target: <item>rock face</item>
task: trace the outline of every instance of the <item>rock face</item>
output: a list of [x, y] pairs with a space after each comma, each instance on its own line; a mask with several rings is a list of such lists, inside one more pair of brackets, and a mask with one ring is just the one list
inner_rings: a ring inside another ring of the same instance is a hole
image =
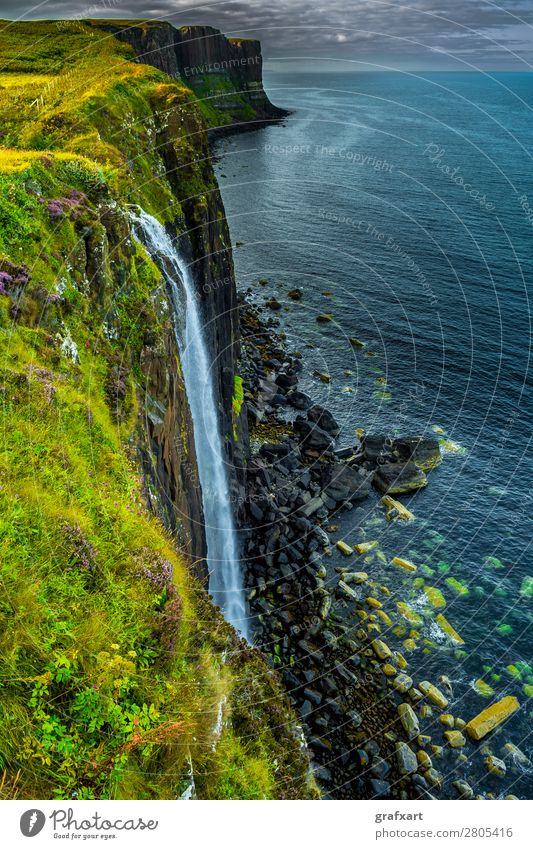
[[[219, 127], [210, 129], [212, 137], [226, 130], [233, 132], [244, 129], [252, 129], [287, 116], [288, 112], [273, 105], [269, 100], [263, 88], [262, 77], [262, 58], [260, 41], [253, 39], [227, 38], [218, 30], [209, 26], [185, 26], [177, 28], [166, 22], [152, 21], [135, 23], [108, 20], [91, 22], [92, 25], [113, 33], [118, 39], [127, 43], [132, 47], [139, 62], [153, 65], [176, 79], [180, 79], [200, 97], [210, 96], [210, 106], [217, 111]], [[216, 98], [210, 92], [210, 80], [216, 81]]]

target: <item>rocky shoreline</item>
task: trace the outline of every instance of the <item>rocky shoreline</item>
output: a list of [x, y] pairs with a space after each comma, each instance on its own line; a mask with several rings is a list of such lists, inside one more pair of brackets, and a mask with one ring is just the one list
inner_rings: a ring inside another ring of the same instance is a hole
[[[419, 680], [408, 659], [422, 639], [420, 618], [407, 602], [397, 601], [390, 588], [372, 579], [372, 562], [384, 558], [376, 540], [350, 544], [337, 536], [336, 519], [377, 489], [388, 520], [410, 520], [414, 516], [394, 496], [427, 486], [427, 473], [441, 462], [438, 440], [412, 436], [396, 439], [359, 432], [353, 448], [335, 450], [335, 441], [340, 429], [330, 411], [316, 404], [297, 387], [304, 360], [299, 352], [289, 352], [277, 319], [257, 305], [250, 290], [240, 297], [241, 370], [248, 413], [251, 453], [246, 472], [247, 492], [241, 523], [246, 539], [242, 558], [255, 643], [267, 654], [280, 673], [292, 702], [301, 719], [316, 777], [325, 798], [502, 798], [504, 775], [526, 767], [527, 757], [508, 741], [497, 754], [487, 743], [476, 748], [477, 761], [482, 758], [483, 781], [470, 775], [471, 756], [478, 726], [485, 728], [483, 715], [468, 722], [450, 712], [454, 696], [450, 679], [442, 674], [437, 684]], [[490, 731], [498, 727], [520, 705], [510, 697], [502, 700], [488, 718]], [[441, 612], [436, 622], [451, 646], [463, 644], [461, 638]], [[393, 568], [415, 573], [417, 565], [398, 557], [392, 560]], [[330, 566], [334, 549], [343, 554], [347, 565]], [[438, 607], [438, 589], [432, 600], [429, 586], [427, 599]]]

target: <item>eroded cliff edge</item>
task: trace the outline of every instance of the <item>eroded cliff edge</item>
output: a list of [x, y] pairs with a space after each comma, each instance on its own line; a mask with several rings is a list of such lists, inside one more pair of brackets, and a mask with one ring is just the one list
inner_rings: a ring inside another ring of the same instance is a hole
[[228, 38], [217, 29], [207, 26], [190, 26], [174, 27], [170, 23], [150, 21], [136, 22], [108, 21], [91, 21], [91, 25], [113, 33], [116, 37], [132, 46], [138, 61], [159, 68], [169, 75], [184, 82], [195, 94], [207, 119], [211, 136], [224, 131], [233, 132], [254, 129], [287, 116], [287, 111], [272, 104], [263, 88], [263, 61], [260, 40], [245, 38]]
[[228, 458], [245, 442], [234, 398], [234, 363], [238, 342], [230, 244], [218, 189], [211, 169], [205, 118], [193, 93], [178, 80], [136, 59], [132, 47], [87, 24], [29, 23], [9, 25], [0, 38], [0, 97], [3, 113], [0, 165], [0, 292], [2, 460], [0, 473], [1, 547], [0, 649], [3, 686], [0, 745], [3, 796], [30, 798], [176, 798], [181, 795], [214, 798], [303, 797], [313, 792], [295, 721], [280, 684], [258, 653], [242, 645], [210, 602], [202, 585], [204, 544], [192, 428], [172, 326], [170, 303], [160, 272], [135, 237], [129, 211], [139, 205], [164, 223], [194, 263], [198, 290], [212, 334]]

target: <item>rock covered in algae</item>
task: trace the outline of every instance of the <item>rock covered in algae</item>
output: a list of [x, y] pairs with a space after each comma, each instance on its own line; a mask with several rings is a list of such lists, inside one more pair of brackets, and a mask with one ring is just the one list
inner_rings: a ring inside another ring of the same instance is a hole
[[488, 772], [498, 777], [504, 777], [507, 771], [505, 763], [500, 759], [492, 755], [488, 755], [484, 762]]
[[466, 739], [460, 731], [456, 730], [449, 730], [444, 733], [444, 737], [451, 748], [460, 748], [466, 744]]
[[386, 495], [382, 497], [381, 502], [386, 510], [386, 517], [388, 521], [400, 520], [407, 521], [415, 520], [415, 515], [400, 502], [390, 496]]
[[396, 742], [396, 754], [399, 772], [404, 775], [416, 772], [418, 767], [418, 762], [415, 754], [405, 742]]
[[373, 649], [376, 654], [381, 660], [385, 660], [389, 659], [392, 655], [390, 648], [381, 640], [377, 639], [373, 640], [371, 644]]
[[490, 706], [483, 711], [467, 723], [465, 730], [472, 739], [477, 740], [481, 739], [501, 724], [520, 708], [520, 704], [515, 696], [506, 696], [498, 702]]
[[418, 687], [425, 697], [438, 707], [442, 709], [446, 708], [449, 702], [445, 695], [434, 685], [425, 680], [419, 683]]
[[414, 462], [407, 462], [405, 463], [385, 463], [377, 468], [373, 481], [374, 485], [382, 492], [388, 494], [401, 494], [417, 490], [426, 486], [428, 482], [425, 474]]

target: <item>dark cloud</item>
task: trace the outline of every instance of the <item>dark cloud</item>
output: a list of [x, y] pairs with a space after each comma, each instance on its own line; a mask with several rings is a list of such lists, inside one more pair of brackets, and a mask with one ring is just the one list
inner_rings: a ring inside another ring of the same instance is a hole
[[513, 68], [528, 70], [533, 62], [533, 5], [530, 0], [508, 0], [505, 7], [486, 0], [414, 0], [405, 3], [380, 0], [317, 0], [231, 0], [227, 2], [193, 3], [188, 0], [155, 0], [151, 3], [140, 0], [57, 0], [24, 6], [17, 0], [1, 0], [0, 9], [5, 18], [61, 18], [78, 17], [157, 18], [171, 21], [177, 25], [195, 23], [210, 24], [231, 35], [260, 37], [266, 57], [304, 57], [329, 58], [400, 67]]

